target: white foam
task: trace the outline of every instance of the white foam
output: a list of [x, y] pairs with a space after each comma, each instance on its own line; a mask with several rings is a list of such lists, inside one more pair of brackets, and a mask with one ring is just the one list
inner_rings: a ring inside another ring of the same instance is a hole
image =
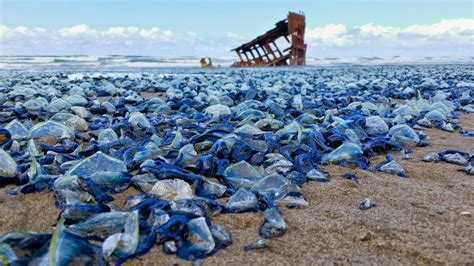
[[[89, 56], [81, 55], [79, 56], [0, 56], [0, 69], [7, 70], [33, 70], [56, 69], [60, 70], [75, 69], [104, 69], [108, 70], [113, 69], [136, 69], [168, 68], [181, 67], [200, 67], [199, 59], [191, 57], [171, 58], [162, 57], [144, 56], [135, 57], [127, 56]], [[393, 64], [459, 64], [474, 63], [474, 57], [405, 57], [396, 56], [392, 57], [376, 57], [372, 58], [356, 57], [317, 58], [313, 57], [307, 58], [307, 66], [313, 66], [348, 65], [370, 65]], [[215, 66], [227, 67], [233, 63], [234, 59], [224, 59], [214, 58], [213, 61]]]

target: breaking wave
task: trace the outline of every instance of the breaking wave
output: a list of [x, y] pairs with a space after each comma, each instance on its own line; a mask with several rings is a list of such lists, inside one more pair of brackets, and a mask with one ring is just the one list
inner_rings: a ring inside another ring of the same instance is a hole
[[[196, 68], [200, 66], [199, 58], [190, 56], [171, 58], [148, 56], [125, 56], [121, 55], [99, 56], [73, 55], [75, 56], [0, 56], [0, 70], [45, 70], [49, 69], [53, 70], [70, 69], [92, 69], [97, 68], [104, 69], [121, 70], [134, 69], [138, 70], [142, 69], [184, 67]], [[395, 64], [470, 64], [474, 63], [474, 57], [408, 57], [395, 56], [391, 57], [345, 57], [307, 58], [307, 66], [356, 65], [372, 65]], [[234, 59], [228, 59], [212, 58], [213, 62], [216, 67], [228, 67], [233, 63]]]

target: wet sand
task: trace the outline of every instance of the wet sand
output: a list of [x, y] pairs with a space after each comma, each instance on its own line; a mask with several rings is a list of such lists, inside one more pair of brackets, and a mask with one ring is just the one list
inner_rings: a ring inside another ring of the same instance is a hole
[[[395, 154], [395, 159], [406, 169], [409, 179], [377, 172], [363, 171], [334, 166], [325, 167], [330, 173], [332, 180], [328, 183], [309, 182], [303, 186], [302, 190], [310, 205], [304, 209], [281, 209], [289, 228], [283, 237], [270, 241], [267, 249], [244, 252], [242, 247], [258, 239], [258, 230], [263, 218], [263, 213], [228, 214], [212, 217], [212, 222], [220, 224], [233, 235], [233, 245], [202, 261], [205, 265], [224, 264], [254, 264], [301, 265], [329, 263], [342, 264], [427, 264], [431, 265], [454, 264], [474, 264], [474, 177], [458, 171], [460, 166], [444, 163], [427, 163], [420, 160], [429, 151], [441, 151], [451, 148], [474, 152], [474, 138], [462, 137], [458, 132], [450, 133], [434, 129], [427, 129], [431, 146], [414, 149], [412, 160], [404, 160]], [[49, 231], [53, 228], [59, 213], [55, 207], [53, 194], [46, 192], [13, 197], [5, 194], [6, 187], [0, 190], [0, 231], [17, 230]], [[172, 263], [189, 264], [173, 255], [165, 255], [157, 245], [148, 253], [136, 259], [127, 261], [126, 265], [168, 265]], [[460, 114], [461, 126], [466, 130], [474, 130], [474, 114]], [[376, 202], [377, 207], [364, 211], [359, 210], [358, 206], [365, 196]], [[127, 196], [139, 193], [131, 187], [125, 193], [118, 195], [112, 204], [120, 207]], [[356, 173], [360, 181], [359, 185], [342, 177], [345, 172]], [[373, 163], [383, 158], [374, 158]]]

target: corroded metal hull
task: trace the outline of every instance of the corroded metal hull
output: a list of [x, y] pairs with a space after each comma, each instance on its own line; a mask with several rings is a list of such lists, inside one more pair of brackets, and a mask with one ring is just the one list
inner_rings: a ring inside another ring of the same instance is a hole
[[[235, 51], [240, 60], [231, 65], [235, 67], [274, 66], [296, 66], [305, 65], [306, 61], [306, 45], [304, 41], [305, 27], [305, 16], [301, 14], [290, 12], [287, 18], [276, 23], [274, 28], [259, 36], [251, 41], [244, 44], [232, 50]], [[287, 43], [289, 47], [285, 49], [281, 50], [277, 44], [277, 42], [280, 38], [284, 39]]]

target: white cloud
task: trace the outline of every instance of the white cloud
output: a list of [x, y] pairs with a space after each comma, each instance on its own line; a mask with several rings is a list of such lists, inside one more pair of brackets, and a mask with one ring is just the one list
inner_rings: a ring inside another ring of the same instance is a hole
[[146, 29], [141, 29], [139, 34], [145, 38], [154, 38], [159, 35], [161, 31], [160, 28], [156, 27], [152, 27], [152, 28], [148, 30]]
[[310, 47], [314, 47], [310, 53], [318, 55], [333, 56], [346, 56], [350, 55], [357, 56], [376, 56], [399, 55], [421, 56], [434, 55], [455, 55], [474, 56], [474, 19], [444, 19], [437, 23], [420, 25], [412, 25], [404, 28], [375, 25], [371, 23], [350, 28], [340, 24], [331, 24], [321, 27], [311, 28], [307, 30], [307, 41]]
[[0, 37], [4, 38], [2, 37], [4, 36], [8, 33], [10, 29], [7, 26], [0, 24]]
[[413, 25], [404, 29], [403, 32], [430, 36], [434, 36], [446, 34], [457, 34], [461, 33], [465, 31], [474, 31], [474, 19], [445, 19], [438, 23], [426, 25]]
[[172, 40], [173, 36], [174, 36], [172, 31], [168, 30], [163, 32], [163, 36], [166, 41], [168, 41]]
[[352, 41], [348, 38], [347, 34], [347, 30], [344, 24], [329, 24], [322, 27], [318, 28], [309, 29], [307, 34], [308, 38], [308, 42], [313, 43], [319, 43], [323, 45], [333, 46], [343, 46], [348, 44]]
[[359, 30], [361, 34], [367, 35], [384, 36], [388, 37], [393, 35], [400, 30], [399, 28], [382, 26], [380, 25], [375, 25], [371, 23], [360, 26], [353, 27], [355, 28], [353, 29]]
[[47, 32], [46, 31], [48, 30], [38, 27], [36, 27], [32, 30], [39, 33]]
[[21, 26], [18, 27], [13, 30], [21, 34], [25, 34], [28, 33], [28, 28]]
[[84, 24], [80, 24], [69, 28], [65, 28], [61, 29], [58, 31], [59, 35], [63, 36], [64, 37], [70, 37], [79, 36], [90, 35], [94, 35], [98, 32], [97, 31]]
[[103, 33], [110, 35], [124, 35], [124, 34], [126, 30], [126, 28], [124, 27], [112, 27], [110, 28], [106, 31]]
[[228, 32], [227, 37], [233, 39], [239, 40], [243, 40], [244, 38], [244, 36], [234, 33], [230, 32]]
[[[39, 28], [15, 27], [10, 27], [0, 24], [0, 54], [88, 54], [92, 55], [111, 54], [145, 54], [167, 56], [187, 55], [206, 56], [234, 57], [230, 50], [255, 36], [243, 36], [230, 32], [221, 36], [205, 37], [192, 32], [179, 33], [157, 27], [145, 28], [140, 28], [132, 26], [119, 26], [101, 30], [82, 24], [57, 30]], [[351, 27], [341, 24], [330, 24], [320, 27], [307, 27], [306, 40], [308, 44], [308, 55], [317, 57], [334, 56], [340, 57], [349, 56], [375, 56], [398, 55], [424, 56], [429, 55], [461, 55], [474, 56], [474, 19], [446, 19], [433, 24], [413, 25], [406, 27], [393, 27], [378, 25], [372, 23]]]

